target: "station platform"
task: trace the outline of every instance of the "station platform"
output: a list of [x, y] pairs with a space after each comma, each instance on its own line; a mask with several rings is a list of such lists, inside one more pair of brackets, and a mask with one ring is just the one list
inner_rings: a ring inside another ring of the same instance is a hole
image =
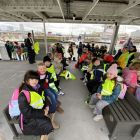
[[[62, 102], [62, 106], [64, 110], [64, 114], [61, 114], [57, 113], [56, 115], [56, 119], [57, 121], [60, 125], [60, 129], [56, 130], [52, 133], [50, 134], [49, 139], [50, 140], [94, 140], [92, 139], [101, 140], [109, 140], [108, 137], [108, 131], [105, 125], [104, 120], [102, 120], [99, 122], [94, 122], [92, 116], [92, 110], [90, 110], [88, 106], [84, 103], [85, 97], [87, 96], [88, 92], [87, 88], [84, 85], [80, 79], [81, 75], [80, 71], [76, 69], [74, 69], [74, 63], [72, 62], [68, 68], [77, 78], [76, 80], [66, 80], [62, 79], [61, 81], [61, 85], [60, 85], [62, 89], [66, 94], [63, 96], [59, 96], [59, 100]], [[13, 135], [4, 117], [2, 112], [3, 108], [7, 105], [12, 95], [12, 93], [15, 88], [19, 86], [23, 79], [23, 77], [26, 71], [31, 69], [36, 70], [36, 64], [31, 65], [27, 63], [29, 62], [24, 61], [20, 62], [14, 61], [0, 61], [0, 115], [0, 140], [12, 140]]]

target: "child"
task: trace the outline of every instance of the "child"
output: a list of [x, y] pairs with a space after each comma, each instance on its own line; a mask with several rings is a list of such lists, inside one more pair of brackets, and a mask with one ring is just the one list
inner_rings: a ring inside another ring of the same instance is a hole
[[107, 76], [105, 80], [101, 86], [101, 87], [98, 88], [97, 93], [92, 95], [90, 102], [90, 105], [96, 105], [92, 107], [95, 107], [94, 112], [95, 116], [96, 115], [93, 119], [95, 120], [93, 121], [98, 121], [103, 118], [102, 113], [102, 109], [106, 106], [114, 102], [118, 97], [121, 90], [121, 87], [119, 83], [118, 85], [116, 81], [117, 75], [117, 64], [113, 64], [107, 71]]
[[[26, 73], [24, 77], [24, 81], [21, 85], [19, 89], [20, 93], [21, 92], [18, 99], [19, 107], [20, 111], [22, 114], [20, 118], [21, 120], [19, 121], [23, 123], [20, 124], [21, 129], [25, 135], [41, 135], [41, 140], [48, 140], [48, 134], [54, 130], [52, 123], [53, 119], [51, 121], [49, 117], [48, 118], [48, 113], [51, 113], [51, 110], [49, 110], [49, 106], [50, 104], [45, 95], [45, 98], [44, 96], [44, 92], [42, 87], [38, 84], [39, 78], [39, 76], [37, 72], [31, 70], [27, 72]], [[22, 91], [23, 90], [29, 91], [30, 97], [30, 103], [27, 101], [26, 97]], [[23, 117], [22, 116], [23, 114]], [[22, 120], [23, 119], [23, 122]]]
[[[54, 81], [52, 77], [51, 79], [51, 74], [48, 72], [46, 72], [46, 68], [44, 63], [39, 63], [38, 66], [38, 72], [40, 77], [39, 82], [40, 85], [43, 86], [47, 96], [49, 97], [51, 101], [51, 106], [54, 113], [56, 110], [56, 108], [59, 113], [63, 113], [64, 111], [60, 106], [60, 105], [58, 101], [58, 94], [54, 91], [56, 90], [54, 90], [50, 87], [49, 86], [50, 84], [54, 84]], [[57, 126], [56, 127], [57, 129]]]
[[61, 81], [58, 80], [54, 66], [51, 62], [51, 59], [47, 56], [46, 55], [43, 59], [43, 61], [46, 67], [46, 72], [47, 70], [50, 74], [51, 72], [51, 76], [54, 80], [55, 85], [57, 89], [59, 92], [58, 94], [60, 95], [64, 95], [64, 94], [59, 88], [59, 82]]
[[93, 64], [92, 71], [90, 72], [91, 74], [91, 78], [90, 79], [87, 83], [87, 87], [90, 93], [92, 94], [96, 92], [98, 88], [102, 81], [105, 69], [104, 66], [105, 64], [100, 60], [96, 58], [95, 58], [92, 60]]
[[137, 81], [138, 77], [138, 71], [140, 71], [140, 62], [136, 62], [132, 63], [129, 67], [130, 68], [126, 68], [122, 71], [123, 75], [122, 75], [124, 79], [124, 83], [128, 86], [128, 92], [131, 93], [135, 94], [135, 91], [138, 85]]

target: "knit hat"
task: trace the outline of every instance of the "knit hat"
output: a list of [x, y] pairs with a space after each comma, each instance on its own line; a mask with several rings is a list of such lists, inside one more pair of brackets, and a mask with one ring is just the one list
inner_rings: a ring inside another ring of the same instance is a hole
[[106, 54], [103, 59], [104, 59], [105, 62], [112, 63], [114, 60], [113, 56], [109, 54]]
[[49, 56], [48, 55], [43, 58], [43, 62], [49, 61], [50, 63], [51, 61], [51, 60]]
[[109, 73], [111, 73], [115, 76], [113, 77], [117, 77], [118, 70], [117, 69], [117, 64], [112, 64], [107, 71]]

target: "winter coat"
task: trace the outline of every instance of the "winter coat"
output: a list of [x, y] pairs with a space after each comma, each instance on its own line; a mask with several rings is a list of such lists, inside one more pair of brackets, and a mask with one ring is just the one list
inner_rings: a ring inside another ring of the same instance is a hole
[[[44, 105], [43, 109], [35, 109], [31, 106], [30, 105], [27, 100], [24, 94], [21, 92], [18, 99], [19, 107], [20, 110], [23, 115], [23, 130], [22, 130], [25, 135], [44, 135], [49, 134], [53, 129], [53, 125], [52, 127], [51, 120], [49, 118], [44, 115], [45, 114], [44, 109], [45, 107], [49, 105], [49, 101], [48, 101], [46, 96], [45, 98]], [[34, 91], [41, 95], [43, 89], [41, 88], [39, 88], [36, 90], [29, 86], [25, 85], [23, 88], [23, 90]]]
[[93, 64], [92, 70], [93, 68], [94, 79], [95, 81], [100, 82], [102, 81], [104, 73], [104, 65], [101, 61], [101, 64], [98, 66], [94, 66]]
[[27, 38], [25, 42], [25, 46], [27, 47], [28, 52], [33, 52], [34, 51], [32, 45], [33, 47], [33, 40], [29, 38]]
[[[43, 76], [45, 77], [41, 78], [41, 74], [38, 72], [40, 76], [39, 82], [39, 86], [40, 85], [45, 88], [48, 88], [49, 87], [49, 83], [54, 83], [54, 79], [52, 78], [52, 74], [48, 72], [46, 72]], [[46, 83], [46, 78], [48, 81], [48, 83]]]
[[[110, 104], [114, 102], [118, 97], [120, 93], [121, 89], [121, 85], [119, 84], [117, 84], [114, 88], [112, 94], [113, 95], [107, 96], [102, 96], [102, 100], [104, 100]], [[101, 93], [102, 89], [102, 85], [98, 88], [97, 93]]]

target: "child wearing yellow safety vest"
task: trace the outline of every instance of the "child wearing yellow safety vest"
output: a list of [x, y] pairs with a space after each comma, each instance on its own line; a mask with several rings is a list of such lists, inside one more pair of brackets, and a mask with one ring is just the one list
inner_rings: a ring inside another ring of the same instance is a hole
[[54, 89], [56, 88], [54, 83], [54, 79], [52, 77], [51, 79], [51, 74], [48, 72], [46, 72], [46, 68], [44, 63], [39, 63], [38, 66], [38, 72], [40, 77], [39, 82], [40, 85], [44, 87], [44, 91], [45, 91], [47, 97], [48, 95], [49, 99], [50, 97], [52, 110], [55, 114], [56, 110], [60, 113], [63, 113], [64, 111], [60, 106], [60, 101], [58, 101], [58, 95], [56, 91], [58, 89]]
[[137, 51], [136, 46], [132, 46], [132, 48], [131, 46], [129, 51], [128, 48], [123, 48], [123, 52], [118, 59], [117, 62], [121, 69], [123, 69], [130, 64], [133, 59], [134, 59], [134, 55], [136, 51]]
[[60, 95], [64, 95], [64, 93], [60, 90], [59, 85], [60, 81], [57, 77], [56, 71], [54, 66], [51, 62], [51, 58], [50, 60], [49, 56], [45, 56], [43, 59], [43, 61], [46, 67], [46, 72], [47, 70], [50, 74], [51, 72], [51, 78], [55, 79], [54, 80], [55, 86], [57, 89], [58, 94]]
[[96, 115], [93, 119], [95, 120], [93, 121], [98, 121], [103, 118], [102, 113], [103, 108], [112, 103], [117, 99], [120, 93], [121, 89], [121, 87], [119, 83], [118, 85], [116, 80], [117, 76], [117, 64], [112, 64], [114, 65], [111, 65], [109, 69], [108, 68], [106, 78], [103, 82], [102, 85], [98, 88], [97, 93], [93, 94], [89, 103], [90, 104], [89, 106], [94, 108], [94, 115]]
[[103, 76], [106, 70], [106, 64], [102, 63], [104, 62], [96, 58], [95, 57], [92, 61], [93, 65], [91, 72], [90, 70], [91, 77], [90, 75], [90, 80], [86, 83], [88, 84], [86, 84], [88, 89], [90, 93], [91, 94], [95, 93], [97, 91], [98, 87], [101, 83], [103, 79]]
[[[48, 134], [53, 131], [54, 128], [53, 127], [54, 115], [51, 119], [48, 117], [51, 112], [50, 107], [50, 103], [46, 96], [44, 96], [44, 89], [38, 84], [39, 78], [39, 76], [37, 72], [31, 70], [25, 73], [24, 80], [19, 89], [20, 93], [21, 92], [18, 98], [19, 107], [21, 114], [20, 120], [21, 122], [20, 127], [24, 134], [29, 135], [40, 135], [42, 140], [45, 136], [46, 140], [48, 140]], [[29, 101], [23, 92], [23, 90], [25, 90], [29, 92], [29, 96], [30, 98]]]

